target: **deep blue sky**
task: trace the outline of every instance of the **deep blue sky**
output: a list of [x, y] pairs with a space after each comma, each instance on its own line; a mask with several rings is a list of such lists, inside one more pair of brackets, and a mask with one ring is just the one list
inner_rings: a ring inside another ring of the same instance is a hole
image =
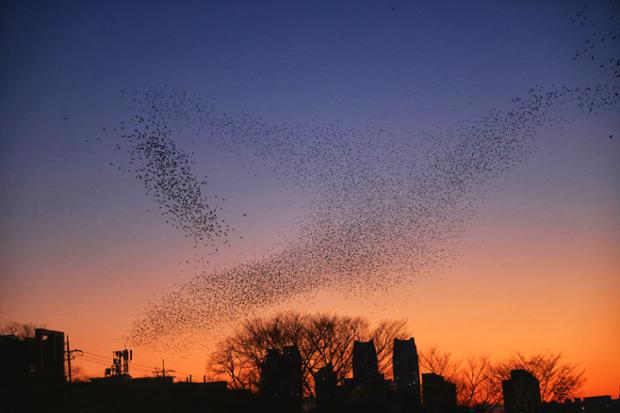
[[[95, 136], [103, 124], [127, 113], [119, 91], [125, 89], [165, 86], [211, 98], [221, 110], [249, 112], [277, 122], [293, 120], [323, 122], [340, 121], [343, 125], [362, 128], [370, 122], [398, 130], [412, 127], [430, 130], [437, 125], [475, 118], [496, 106], [506, 107], [513, 96], [523, 96], [534, 84], [572, 86], [613, 81], [611, 75], [587, 61], [570, 62], [572, 55], [581, 47], [587, 31], [570, 22], [583, 3], [562, 1], [530, 2], [499, 1], [385, 2], [185, 2], [182, 8], [171, 2], [75, 2], [5, 2], [1, 13], [0, 118], [2, 125], [2, 184], [11, 195], [7, 207], [15, 212], [42, 203], [46, 209], [78, 215], [83, 208], [67, 208], [55, 198], [35, 200], [32, 185], [63, 193], [61, 198], [83, 206], [93, 199], [79, 189], [91, 187], [94, 177], [108, 183], [126, 178], [105, 167], [111, 154], [83, 143], [84, 137]], [[610, 12], [607, 1], [590, 14]], [[94, 206], [107, 210], [115, 204], [96, 202]], [[203, 154], [202, 164], [209, 164], [209, 154]]]
[[77, 100], [89, 102], [97, 109], [117, 88], [168, 85], [174, 88], [194, 90], [214, 96], [222, 105], [272, 115], [305, 118], [314, 113], [351, 121], [373, 118], [401, 121], [421, 112], [426, 115], [473, 102], [493, 101], [495, 97], [521, 93], [534, 82], [566, 82], [583, 81], [599, 75], [589, 67], [567, 64], [585, 37], [579, 27], [569, 22], [582, 3], [565, 1], [531, 2], [493, 1], [482, 2], [290, 2], [188, 2], [181, 8], [170, 2], [95, 2], [19, 3], [5, 6], [2, 16], [2, 78], [6, 80], [3, 93], [11, 104], [16, 99], [46, 106], [51, 99], [59, 110]]

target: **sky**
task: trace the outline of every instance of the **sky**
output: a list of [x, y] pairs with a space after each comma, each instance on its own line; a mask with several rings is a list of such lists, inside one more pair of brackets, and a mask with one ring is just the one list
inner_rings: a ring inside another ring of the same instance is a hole
[[[600, 56], [617, 58], [618, 42], [598, 45], [596, 61], [572, 59], [593, 31], [571, 21], [586, 2], [551, 1], [333, 2], [185, 2], [182, 8], [172, 2], [3, 2], [0, 14], [0, 127], [0, 321], [36, 322], [68, 333], [74, 346], [104, 356], [126, 344], [126, 330], [148, 305], [149, 300], [213, 266], [235, 266], [279, 248], [296, 232], [308, 195], [277, 180], [269, 168], [235, 153], [218, 151], [206, 138], [196, 143], [182, 136], [177, 144], [191, 154], [197, 173], [209, 175], [210, 189], [229, 198], [222, 216], [244, 236], [227, 248], [198, 247], [156, 213], [153, 201], [139, 180], [115, 167], [122, 159], [101, 129], [131, 114], [131, 104], [120, 91], [154, 88], [196, 94], [226, 113], [249, 113], [271, 123], [294, 122], [323, 126], [337, 122], [343, 128], [383, 127], [402, 139], [413, 139], [403, 131], [446, 129], [483, 116], [494, 108], [509, 108], [513, 97], [525, 96], [532, 87], [618, 85], [618, 78], [597, 64]], [[345, 297], [338, 291], [319, 291], [309, 301], [287, 296], [272, 306], [254, 309], [248, 316], [289, 309], [363, 315], [370, 319], [407, 318], [409, 329], [421, 346], [438, 345], [461, 357], [485, 352], [501, 358], [514, 352], [559, 351], [587, 372], [583, 395], [617, 394], [620, 383], [620, 254], [620, 121], [616, 110], [590, 116], [568, 114], [568, 120], [555, 122], [537, 134], [535, 150], [522, 163], [493, 179], [483, 201], [453, 243], [447, 259], [407, 278], [397, 289], [367, 297]], [[202, 377], [207, 350], [202, 347], [191, 354], [146, 348], [135, 351], [138, 364], [150, 367], [163, 358], [180, 373]], [[591, 1], [589, 17], [601, 25], [620, 17], [618, 3]], [[88, 374], [99, 374], [104, 366], [77, 360]], [[217, 338], [205, 337], [206, 348]]]

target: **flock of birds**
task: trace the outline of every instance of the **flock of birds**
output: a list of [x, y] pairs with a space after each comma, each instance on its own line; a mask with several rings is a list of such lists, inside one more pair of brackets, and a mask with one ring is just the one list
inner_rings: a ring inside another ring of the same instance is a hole
[[[614, 86], [600, 85], [592, 88], [532, 88], [524, 99], [513, 99], [510, 110], [493, 110], [477, 120], [463, 123], [454, 128], [430, 134], [422, 141], [410, 136], [393, 136], [380, 129], [343, 129], [335, 124], [319, 127], [303, 124], [271, 124], [253, 116], [222, 113], [198, 99], [185, 99], [176, 106], [184, 116], [176, 121], [190, 120], [203, 136], [232, 151], [250, 148], [256, 158], [270, 166], [277, 180], [303, 188], [308, 195], [308, 213], [299, 230], [282, 249], [265, 257], [231, 267], [202, 272], [149, 303], [142, 317], [134, 322], [129, 336], [135, 345], [166, 342], [175, 346], [194, 332], [204, 333], [218, 325], [237, 319], [265, 306], [275, 305], [294, 297], [309, 297], [318, 290], [325, 289], [350, 295], [392, 291], [409, 277], [451, 257], [452, 245], [482, 201], [494, 178], [521, 163], [536, 147], [536, 135], [576, 109], [587, 114], [620, 109], [620, 89]], [[177, 94], [149, 91], [145, 100], [152, 111], [161, 111], [158, 103], [175, 101]]]
[[[362, 129], [342, 128], [337, 122], [321, 126], [305, 123], [272, 123], [255, 116], [223, 112], [199, 97], [154, 88], [129, 95], [138, 106], [138, 113], [115, 129], [121, 136], [115, 148], [126, 155], [127, 170], [144, 183], [145, 191], [154, 198], [163, 217], [198, 245], [230, 244], [231, 227], [220, 216], [223, 207], [204, 179], [197, 176], [191, 157], [176, 144], [175, 135], [187, 132], [225, 151], [251, 156], [269, 168], [275, 180], [298, 189], [306, 195], [307, 213], [283, 248], [257, 259], [230, 267], [206, 270], [170, 289], [148, 303], [142, 315], [131, 326], [128, 337], [133, 344], [177, 347], [195, 334], [201, 335], [223, 323], [233, 321], [266, 306], [277, 305], [292, 298], [309, 297], [320, 289], [348, 295], [391, 292], [409, 278], [453, 257], [454, 244], [480, 205], [496, 177], [523, 162], [536, 148], [539, 133], [576, 113], [589, 114], [620, 110], [619, 86], [604, 84], [591, 87], [533, 87], [524, 98], [514, 98], [507, 109], [494, 109], [477, 119], [460, 123], [455, 127], [427, 132], [413, 130], [397, 134], [373, 126]], [[576, 55], [576, 59], [595, 50], [590, 41], [587, 47]], [[585, 7], [575, 18], [582, 23], [588, 20]], [[619, 60], [607, 59], [618, 77]], [[609, 42], [619, 37], [612, 29]]]
[[[610, 56], [607, 50], [618, 50], [620, 47], [620, 14], [618, 14], [616, 9], [616, 14], [612, 13], [604, 19], [591, 17], [589, 4], [586, 2], [572, 20], [572, 24], [577, 24], [590, 32], [589, 33], [583, 43], [583, 47], [573, 56], [572, 60], [583, 59], [588, 59], [597, 64], [600, 69], [611, 69], [615, 77], [620, 78], [620, 58], [617, 56]], [[617, 6], [619, 0], [608, 0], [612, 7]], [[603, 49], [602, 53], [599, 49]]]
[[[184, 101], [185, 94], [174, 94], [170, 96], [174, 101], [158, 101], [157, 106], [148, 102], [149, 93], [145, 93], [140, 102], [142, 110], [126, 122], [122, 122], [114, 131], [121, 133], [121, 143], [115, 143], [114, 150], [127, 152], [127, 172], [134, 174], [137, 179], [143, 182], [146, 194], [152, 197], [166, 221], [180, 230], [196, 244], [215, 244], [218, 239], [224, 239], [224, 244], [231, 229], [218, 215], [218, 210], [222, 209], [215, 198], [209, 199], [202, 189], [207, 182], [205, 178], [200, 179], [193, 172], [194, 163], [186, 152], [179, 148], [172, 136], [178, 132], [178, 122], [173, 122], [175, 113], [178, 120], [181, 115], [175, 112], [175, 106], [180, 107], [179, 103]], [[133, 101], [138, 102], [138, 96], [134, 92]]]

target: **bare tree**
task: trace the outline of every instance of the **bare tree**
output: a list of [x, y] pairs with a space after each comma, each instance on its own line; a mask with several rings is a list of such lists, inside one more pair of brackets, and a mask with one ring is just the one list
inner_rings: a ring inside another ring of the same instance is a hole
[[338, 379], [342, 381], [352, 373], [352, 347], [355, 340], [375, 340], [380, 369], [387, 375], [391, 374], [391, 356], [394, 337], [406, 337], [405, 320], [380, 322], [373, 330], [367, 321], [359, 317], [348, 317], [325, 314], [303, 315], [291, 312], [276, 315], [268, 319], [258, 318], [244, 321], [235, 333], [220, 342], [211, 357], [208, 366], [212, 373], [225, 377], [233, 388], [258, 390], [260, 375], [260, 368], [268, 349], [282, 350], [285, 346], [296, 345], [301, 353], [304, 394], [312, 396], [314, 392], [314, 374], [325, 365], [331, 363]]
[[222, 376], [227, 378], [232, 388], [249, 390], [254, 389], [258, 386], [258, 375], [257, 366], [252, 359], [251, 355], [246, 354], [240, 347], [234, 338], [230, 337], [220, 343], [217, 350], [211, 355], [211, 359], [209, 365], [211, 372], [216, 376]]
[[458, 398], [463, 393], [463, 384], [460, 375], [461, 362], [453, 358], [452, 353], [440, 349], [436, 346], [431, 346], [421, 352], [419, 360], [420, 360], [420, 369], [422, 373], [433, 373], [442, 376], [447, 380], [455, 384]]
[[527, 356], [518, 352], [510, 359], [506, 361], [498, 363], [494, 366], [494, 372], [500, 387], [497, 391], [501, 392], [501, 380], [506, 379], [510, 377], [510, 371], [516, 369], [523, 369], [528, 371], [534, 375], [540, 382], [541, 397], [543, 401], [562, 401], [568, 398], [575, 396], [585, 382], [584, 371], [579, 369], [576, 365], [569, 363], [563, 361], [565, 355], [561, 352], [555, 353], [547, 351], [537, 353]]
[[[480, 407], [487, 411], [492, 409], [501, 403], [502, 399], [502, 393], [498, 391], [498, 385], [497, 378], [494, 374], [494, 368], [489, 355], [469, 356], [462, 365], [458, 378], [460, 384], [459, 388], [458, 399], [460, 405], [471, 408], [476, 407]], [[499, 389], [501, 390], [501, 382], [499, 382]]]
[[547, 401], [561, 401], [575, 395], [584, 383], [584, 372], [578, 369], [577, 365], [563, 362], [563, 353], [542, 352], [527, 356], [517, 351], [512, 358], [503, 361], [493, 362], [488, 355], [472, 356], [462, 361], [455, 360], [449, 352], [443, 351], [434, 346], [422, 352], [420, 356], [421, 371], [435, 373], [443, 376], [448, 380], [456, 384], [458, 400], [460, 405], [471, 408], [476, 407], [481, 408], [485, 411], [490, 411], [502, 402], [502, 381], [509, 378], [511, 370], [522, 369], [529, 371], [539, 380], [542, 400]]
[[452, 382], [456, 382], [460, 373], [461, 362], [453, 358], [452, 353], [440, 349], [436, 346], [432, 346], [423, 350], [420, 355], [420, 368], [422, 372], [432, 373], [440, 375]]
[[35, 336], [35, 329], [40, 328], [44, 328], [46, 324], [38, 325], [31, 323], [23, 323], [12, 321], [6, 322], [0, 325], [0, 335], [14, 335], [22, 339]]
[[[358, 317], [348, 317], [325, 314], [303, 315], [291, 312], [278, 314], [269, 318], [257, 318], [244, 321], [234, 333], [220, 342], [209, 360], [208, 367], [213, 377], [225, 378], [233, 388], [257, 391], [260, 381], [260, 367], [266, 355], [267, 350], [272, 348], [282, 351], [285, 346], [296, 345], [301, 353], [304, 394], [314, 396], [314, 375], [320, 368], [331, 363], [340, 383], [352, 373], [352, 347], [355, 340], [374, 340], [381, 374], [390, 379], [394, 338], [407, 338], [406, 320], [384, 321], [372, 328], [365, 319]], [[511, 369], [524, 369], [533, 373], [540, 382], [542, 399], [546, 401], [561, 400], [574, 395], [583, 385], [583, 373], [575, 365], [563, 362], [563, 353], [542, 352], [529, 356], [517, 353], [509, 360], [495, 362], [487, 355], [472, 356], [458, 361], [451, 353], [432, 346], [420, 352], [420, 367], [422, 372], [430, 372], [441, 375], [456, 385], [459, 405], [490, 411], [502, 402], [502, 380], [509, 378]]]
[[89, 376], [85, 373], [82, 367], [78, 365], [72, 365], [72, 378], [73, 382], [84, 382], [88, 381]]
[[395, 338], [407, 338], [407, 330], [406, 328], [407, 322], [406, 318], [401, 320], [389, 321], [381, 321], [373, 330], [371, 336], [375, 344], [378, 359], [379, 371], [384, 374], [385, 377], [391, 379], [393, 375], [392, 367], [393, 345]]

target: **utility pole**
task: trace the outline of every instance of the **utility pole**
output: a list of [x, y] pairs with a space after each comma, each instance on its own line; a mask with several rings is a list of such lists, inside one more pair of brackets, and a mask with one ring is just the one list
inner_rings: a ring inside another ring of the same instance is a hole
[[72, 378], [71, 359], [71, 354], [70, 349], [69, 336], [67, 335], [66, 345], [67, 361], [68, 373], [69, 383], [72, 383]]
[[165, 366], [165, 362], [163, 358], [162, 361], [162, 365], [161, 369], [157, 368], [155, 368], [154, 373], [156, 376], [164, 378], [169, 376], [167, 375], [176, 371], [174, 370], [169, 370], [171, 369], [166, 370]]
[[82, 350], [76, 349], [71, 350], [70, 347], [69, 337], [67, 334], [66, 341], [66, 356], [67, 360], [68, 378], [69, 383], [72, 383], [72, 375], [71, 360], [74, 358], [73, 353], [78, 353], [82, 354]]

